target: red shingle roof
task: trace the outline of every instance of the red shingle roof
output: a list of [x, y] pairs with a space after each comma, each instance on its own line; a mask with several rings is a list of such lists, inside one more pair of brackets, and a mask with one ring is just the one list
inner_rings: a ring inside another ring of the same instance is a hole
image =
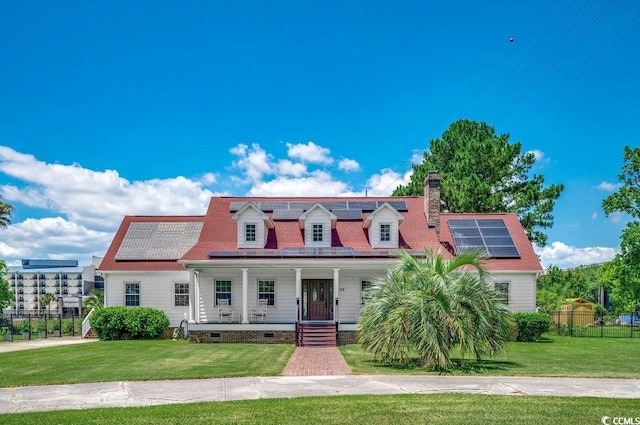
[[[237, 221], [232, 219], [231, 203], [268, 201], [299, 202], [364, 201], [405, 201], [408, 211], [400, 211], [405, 218], [399, 225], [400, 239], [400, 250], [421, 251], [428, 248], [443, 251], [446, 257], [451, 256], [446, 249], [447, 245], [453, 247], [454, 243], [447, 223], [450, 218], [503, 218], [521, 255], [521, 258], [495, 259], [489, 260], [486, 266], [488, 270], [542, 271], [542, 267], [516, 215], [512, 214], [441, 214], [441, 234], [439, 240], [435, 229], [428, 227], [424, 211], [424, 197], [327, 197], [323, 198], [303, 197], [276, 198], [212, 197], [205, 216], [194, 216], [184, 217], [176, 216], [154, 217], [126, 216], [123, 221], [100, 267], [101, 270], [184, 270], [183, 266], [174, 261], [116, 261], [115, 256], [130, 224], [139, 221], [164, 221], [169, 222], [204, 221], [198, 242], [181, 257], [182, 262], [210, 260], [209, 254], [213, 252], [246, 252], [250, 249], [238, 249]], [[372, 248], [362, 220], [338, 220], [332, 234], [332, 247], [350, 247], [355, 251], [372, 252], [381, 251]], [[297, 220], [284, 221], [276, 220], [274, 230], [270, 230], [265, 250], [276, 251], [286, 248], [303, 248], [305, 245], [302, 231]], [[369, 213], [365, 212], [362, 219], [366, 219]]]

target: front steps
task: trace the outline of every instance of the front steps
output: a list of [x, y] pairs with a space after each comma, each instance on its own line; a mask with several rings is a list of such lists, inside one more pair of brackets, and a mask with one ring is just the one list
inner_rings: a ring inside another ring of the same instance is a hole
[[301, 347], [336, 347], [336, 327], [335, 323], [327, 322], [304, 322], [299, 324], [299, 328], [297, 345]]

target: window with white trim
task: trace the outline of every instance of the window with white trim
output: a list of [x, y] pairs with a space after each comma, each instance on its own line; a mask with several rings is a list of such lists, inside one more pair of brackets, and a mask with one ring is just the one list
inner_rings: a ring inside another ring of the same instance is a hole
[[312, 227], [312, 238], [313, 242], [322, 242], [323, 240], [323, 225], [321, 224], [313, 224]]
[[215, 306], [219, 306], [219, 299], [227, 299], [229, 305], [232, 305], [232, 297], [231, 299], [232, 291], [231, 293], [232, 284], [231, 280], [215, 280]]
[[254, 223], [246, 223], [245, 226], [245, 242], [255, 242], [256, 240], [256, 224]]
[[369, 289], [373, 286], [373, 283], [369, 281], [363, 280], [361, 282], [361, 305], [364, 306]]
[[267, 299], [267, 306], [275, 306], [275, 280], [258, 280], [257, 286], [258, 288], [258, 300], [263, 299]]
[[189, 307], [189, 283], [174, 283], [174, 307]]
[[498, 293], [501, 300], [504, 304], [508, 305], [509, 303], [509, 282], [496, 282], [494, 285], [494, 290]]
[[384, 224], [380, 224], [380, 241], [383, 242], [390, 242], [391, 240], [391, 224], [386, 223]]
[[125, 283], [125, 306], [140, 306], [140, 283]]

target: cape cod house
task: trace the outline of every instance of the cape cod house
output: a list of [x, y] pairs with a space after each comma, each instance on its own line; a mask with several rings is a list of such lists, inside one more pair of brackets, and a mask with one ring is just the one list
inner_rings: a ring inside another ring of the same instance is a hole
[[149, 306], [165, 311], [174, 327], [187, 322], [189, 334], [205, 342], [229, 341], [280, 342], [312, 344], [314, 331], [320, 343], [345, 343], [354, 340], [364, 290], [372, 279], [384, 276], [400, 250], [423, 256], [425, 249], [440, 250], [448, 257], [469, 249], [483, 249], [491, 256], [485, 266], [491, 273], [491, 284], [504, 293], [511, 311], [535, 311], [536, 280], [542, 268], [516, 214], [460, 214], [440, 213], [439, 177], [433, 172], [425, 182], [425, 195], [415, 197], [303, 197], [269, 198], [247, 197], [213, 197], [204, 216], [125, 216], [99, 268], [104, 280], [106, 305]]

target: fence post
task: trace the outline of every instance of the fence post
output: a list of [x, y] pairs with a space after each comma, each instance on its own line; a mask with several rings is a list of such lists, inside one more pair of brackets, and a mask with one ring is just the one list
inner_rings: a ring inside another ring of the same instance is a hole
[[633, 328], [635, 313], [630, 313], [629, 316], [630, 334], [630, 338], [633, 338]]
[[570, 336], [573, 337], [574, 319], [574, 312], [575, 311], [571, 310], [570, 319]]

